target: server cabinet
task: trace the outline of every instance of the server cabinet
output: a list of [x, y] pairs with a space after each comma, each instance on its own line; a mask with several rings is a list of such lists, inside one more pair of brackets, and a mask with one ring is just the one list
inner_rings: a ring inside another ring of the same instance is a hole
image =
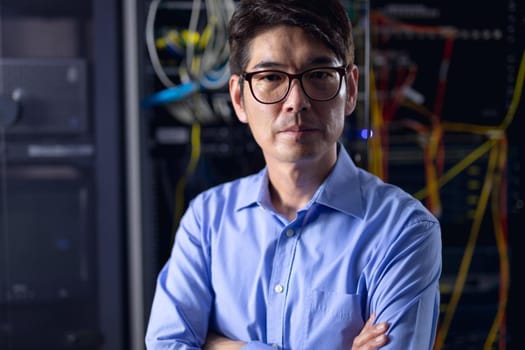
[[120, 52], [120, 6], [118, 1], [8, 1], [0, 3], [0, 348], [8, 350], [53, 349], [125, 349], [128, 343], [125, 316], [127, 297], [125, 284], [123, 205], [121, 126], [122, 116], [120, 97], [121, 75], [119, 66]]

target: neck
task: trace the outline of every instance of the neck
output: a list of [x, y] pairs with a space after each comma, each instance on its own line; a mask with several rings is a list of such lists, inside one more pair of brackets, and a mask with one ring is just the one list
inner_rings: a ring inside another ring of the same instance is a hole
[[296, 216], [297, 211], [305, 206], [315, 193], [335, 164], [335, 160], [323, 158], [317, 161], [309, 161], [298, 163], [286, 163], [274, 164], [268, 163], [269, 189], [272, 203], [276, 211], [287, 217], [289, 220], [293, 220]]

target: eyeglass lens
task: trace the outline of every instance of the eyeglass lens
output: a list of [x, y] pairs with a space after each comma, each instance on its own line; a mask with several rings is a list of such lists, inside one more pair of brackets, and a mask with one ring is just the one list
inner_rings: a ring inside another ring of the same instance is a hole
[[[341, 83], [341, 75], [337, 68], [319, 68], [302, 72], [298, 77], [304, 92], [310, 99], [322, 101], [332, 99], [338, 93]], [[264, 103], [273, 103], [278, 102], [286, 97], [290, 88], [292, 77], [287, 73], [281, 71], [269, 70], [251, 73], [250, 85], [255, 98]]]

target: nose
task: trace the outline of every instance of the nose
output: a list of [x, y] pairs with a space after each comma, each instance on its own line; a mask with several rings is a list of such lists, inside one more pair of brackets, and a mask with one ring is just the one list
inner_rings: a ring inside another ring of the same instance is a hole
[[310, 106], [310, 100], [304, 91], [298, 78], [294, 78], [291, 82], [290, 88], [288, 94], [285, 99], [285, 108], [289, 111], [302, 111], [308, 109]]

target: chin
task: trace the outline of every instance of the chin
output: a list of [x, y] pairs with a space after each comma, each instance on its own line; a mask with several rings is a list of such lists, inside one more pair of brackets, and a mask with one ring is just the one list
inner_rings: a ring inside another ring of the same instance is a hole
[[319, 152], [318, 148], [311, 145], [297, 144], [293, 146], [289, 145], [277, 150], [278, 158], [283, 161], [290, 162], [296, 162], [310, 160], [317, 158], [319, 156]]

